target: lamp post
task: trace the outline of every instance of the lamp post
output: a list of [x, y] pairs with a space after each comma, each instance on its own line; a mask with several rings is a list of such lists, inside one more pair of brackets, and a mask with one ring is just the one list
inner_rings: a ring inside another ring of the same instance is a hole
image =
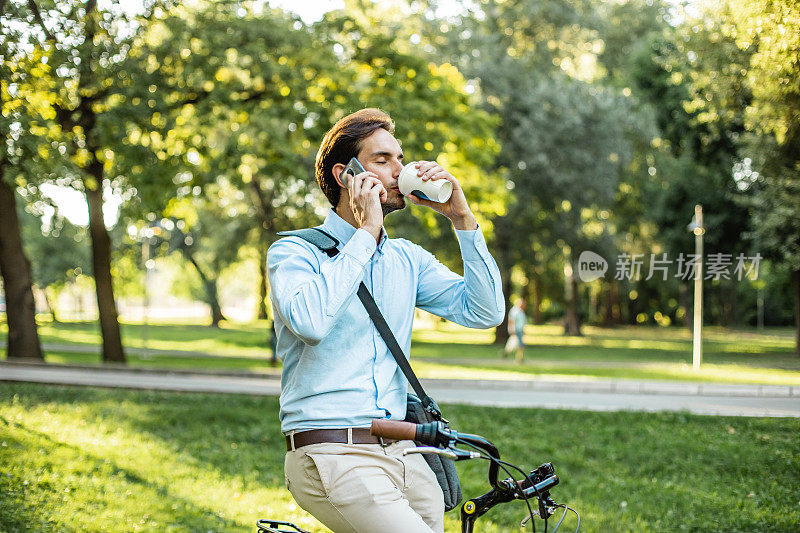
[[151, 247], [152, 227], [143, 227], [142, 258], [143, 264], [145, 268], [145, 275], [143, 291], [143, 318], [142, 341], [142, 357], [145, 359], [149, 358], [148, 345], [149, 309], [149, 285], [152, 267], [154, 262], [150, 257]]
[[702, 206], [698, 204], [695, 207], [695, 214], [688, 228], [695, 236], [695, 254], [696, 258], [694, 282], [694, 311], [693, 334], [693, 368], [695, 371], [699, 369], [702, 362], [702, 282], [703, 252], [703, 235], [705, 231], [703, 224]]
[[142, 357], [145, 359], [149, 358], [148, 342], [149, 310], [150, 303], [149, 298], [149, 288], [151, 275], [155, 265], [155, 261], [151, 256], [152, 252], [153, 238], [161, 235], [162, 227], [159, 222], [150, 222], [139, 230], [134, 226], [129, 227], [128, 231], [130, 236], [134, 238], [142, 244], [142, 263], [145, 269], [145, 275], [143, 291], [143, 310], [142, 349]]

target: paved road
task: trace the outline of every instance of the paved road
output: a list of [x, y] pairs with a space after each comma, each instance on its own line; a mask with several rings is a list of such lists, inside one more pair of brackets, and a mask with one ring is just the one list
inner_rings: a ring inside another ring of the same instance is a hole
[[[687, 383], [681, 382], [619, 380], [563, 381], [536, 379], [519, 381], [422, 379], [425, 389], [440, 402], [491, 406], [556, 408], [603, 411], [687, 411], [695, 414], [772, 417], [800, 417], [800, 387]], [[276, 395], [280, 394], [280, 382], [277, 376], [239, 373], [214, 374], [210, 373], [166, 371], [154, 372], [149, 370], [26, 364], [2, 362], [0, 366], [0, 381], [15, 381], [142, 389]]]

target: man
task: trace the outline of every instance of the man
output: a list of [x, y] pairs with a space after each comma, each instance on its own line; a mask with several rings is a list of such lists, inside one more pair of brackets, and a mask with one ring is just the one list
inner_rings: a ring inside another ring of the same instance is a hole
[[[389, 238], [382, 225], [385, 215], [406, 206], [397, 184], [404, 157], [389, 116], [377, 109], [364, 109], [343, 118], [325, 135], [316, 158], [316, 179], [333, 207], [320, 228], [340, 241], [339, 253], [332, 258], [301, 238], [288, 236], [269, 247], [267, 262], [278, 343], [277, 350], [283, 361], [280, 419], [287, 442], [285, 482], [297, 503], [336, 532], [443, 532], [443, 495], [434, 475], [421, 455], [402, 456], [402, 450], [414, 444], [410, 441], [389, 443], [368, 435], [373, 418], [405, 419], [407, 381], [355, 293], [363, 280], [405, 353], [409, 353], [415, 306], [469, 327], [490, 328], [501, 322], [505, 310], [498, 269], [490, 254], [458, 181], [435, 162], [420, 161], [417, 168], [423, 180], [447, 179], [454, 186], [450, 200], [440, 205], [411, 195], [413, 203], [431, 208], [452, 220], [463, 256], [465, 277], [454, 274], [421, 247], [406, 240]], [[356, 156], [366, 171], [348, 179], [346, 188], [340, 175], [351, 158]]]
[[526, 323], [526, 317], [525, 312], [527, 305], [526, 301], [522, 298], [517, 298], [513, 307], [509, 310], [508, 317], [508, 325], [509, 339], [504, 349], [504, 357], [515, 351], [516, 353], [515, 359], [518, 364], [523, 362], [524, 352], [524, 343], [523, 341], [524, 327]]

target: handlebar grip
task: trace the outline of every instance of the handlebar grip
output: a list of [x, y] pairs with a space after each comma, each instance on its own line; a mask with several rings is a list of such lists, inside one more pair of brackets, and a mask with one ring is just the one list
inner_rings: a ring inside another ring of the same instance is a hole
[[417, 431], [417, 424], [409, 422], [384, 419], [373, 419], [371, 425], [370, 434], [375, 436], [398, 440], [415, 440]]

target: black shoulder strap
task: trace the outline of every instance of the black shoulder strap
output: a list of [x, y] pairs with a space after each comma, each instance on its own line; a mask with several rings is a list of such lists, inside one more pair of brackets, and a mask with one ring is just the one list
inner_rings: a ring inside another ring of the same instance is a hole
[[[433, 399], [426, 394], [397, 341], [371, 294], [365, 284], [361, 282], [358, 289], [357, 294], [385, 343], [414, 390], [421, 400], [425, 409], [438, 419], [442, 418], [437, 406]], [[320, 228], [315, 227], [298, 230], [281, 232], [277, 234], [284, 236], [297, 236], [316, 246], [332, 258], [338, 254], [339, 241]]]
[[315, 227], [297, 230], [277, 232], [280, 236], [294, 236], [299, 237], [314, 245], [331, 257], [335, 256], [338, 252], [339, 241], [320, 228]]

